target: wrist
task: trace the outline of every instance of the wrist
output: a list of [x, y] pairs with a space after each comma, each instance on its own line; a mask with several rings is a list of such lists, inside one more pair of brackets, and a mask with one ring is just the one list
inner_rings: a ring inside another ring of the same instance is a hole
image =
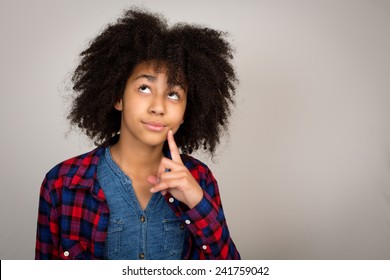
[[203, 198], [203, 191], [204, 190], [200, 189], [200, 193], [199, 191], [195, 196], [194, 195], [190, 201], [189, 200], [187, 206], [191, 209], [195, 208], [201, 201]]

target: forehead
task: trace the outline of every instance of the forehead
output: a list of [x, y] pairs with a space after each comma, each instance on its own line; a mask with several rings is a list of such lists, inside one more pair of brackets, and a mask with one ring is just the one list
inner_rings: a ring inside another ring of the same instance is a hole
[[150, 76], [157, 78], [157, 76], [161, 77], [171, 86], [179, 86], [186, 90], [187, 84], [186, 79], [184, 73], [180, 70], [174, 69], [174, 67], [169, 67], [169, 64], [163, 61], [146, 61], [140, 63], [135, 66], [129, 78], [130, 79], [137, 79], [137, 77], [145, 77], [145, 75]]
[[162, 74], [163, 76], [167, 76], [167, 70], [166, 65], [162, 64], [158, 64], [151, 62], [142, 62], [138, 64], [137, 64], [133, 70], [130, 77], [137, 77], [138, 75], [147, 74], [151, 75], [156, 76], [159, 74]]

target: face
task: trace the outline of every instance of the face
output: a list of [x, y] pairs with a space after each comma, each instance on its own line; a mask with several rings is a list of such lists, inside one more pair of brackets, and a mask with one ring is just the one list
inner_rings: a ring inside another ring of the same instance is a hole
[[151, 146], [158, 146], [163, 144], [166, 139], [168, 131], [171, 130], [175, 133], [183, 122], [184, 115], [186, 106], [187, 96], [185, 85], [174, 85], [168, 84], [168, 78], [166, 74], [166, 69], [162, 66], [157, 72], [153, 64], [143, 63], [137, 65], [128, 79], [122, 99], [115, 104], [115, 108], [122, 112], [120, 135], [120, 141], [125, 141], [129, 143]]

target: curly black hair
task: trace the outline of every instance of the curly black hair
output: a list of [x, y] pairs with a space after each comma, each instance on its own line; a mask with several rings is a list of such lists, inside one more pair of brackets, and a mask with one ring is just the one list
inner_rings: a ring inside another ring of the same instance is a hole
[[227, 33], [200, 26], [181, 23], [169, 27], [165, 18], [159, 14], [155, 14], [148, 11], [132, 8], [114, 23], [109, 25], [90, 43], [89, 47], [80, 54], [81, 59], [72, 77], [73, 90], [77, 94], [73, 101], [68, 118], [72, 125], [76, 125], [84, 131], [97, 145], [107, 141], [120, 131], [121, 119], [121, 113], [114, 108], [114, 104], [122, 98], [127, 80], [136, 65], [142, 62], [151, 62], [155, 61], [163, 63], [167, 70], [168, 82], [180, 82], [184, 80], [188, 87], [187, 98], [187, 104], [183, 123], [175, 135], [176, 143], [184, 153], [190, 153], [202, 147], [213, 155], [222, 133], [227, 127], [232, 105], [234, 105], [235, 87], [238, 81], [232, 64], [233, 50], [226, 38]]

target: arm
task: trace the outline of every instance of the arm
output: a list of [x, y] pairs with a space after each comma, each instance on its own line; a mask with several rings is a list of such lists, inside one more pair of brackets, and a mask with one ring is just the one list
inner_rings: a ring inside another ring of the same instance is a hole
[[[199, 259], [240, 259], [239, 254], [230, 236], [223, 211], [218, 186], [216, 181], [210, 170], [205, 165], [193, 162], [195, 167], [188, 169], [184, 164], [180, 156], [179, 150], [174, 140], [172, 131], [169, 131], [167, 137], [172, 159], [162, 158], [159, 168], [158, 175], [149, 177], [147, 180], [155, 186], [150, 190], [153, 192], [161, 191], [164, 196], [168, 193], [174, 198], [184, 204], [181, 207], [179, 202], [167, 198], [176, 213], [183, 221], [186, 225], [194, 238], [196, 249], [191, 251], [194, 255], [190, 258]], [[168, 168], [171, 172], [165, 172]]]
[[[196, 255], [189, 258], [210, 259], [240, 259], [240, 256], [230, 236], [222, 206], [217, 182], [209, 169], [205, 167], [205, 172], [206, 180], [202, 180], [200, 184], [204, 192], [204, 196], [198, 205], [191, 209], [182, 213], [181, 218], [187, 225], [187, 227], [193, 236], [197, 250], [191, 253]], [[203, 168], [199, 169], [202, 173]], [[202, 183], [204, 181], [204, 186]]]
[[36, 239], [35, 258], [36, 260], [43, 259], [58, 259], [58, 245], [59, 235], [58, 216], [56, 211], [53, 205], [53, 202], [47, 177], [45, 177], [40, 190], [39, 204], [38, 217]]

